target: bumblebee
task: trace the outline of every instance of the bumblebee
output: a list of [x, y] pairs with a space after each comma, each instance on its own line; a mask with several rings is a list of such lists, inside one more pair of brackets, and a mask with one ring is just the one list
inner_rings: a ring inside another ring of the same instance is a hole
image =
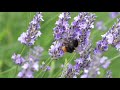
[[66, 42], [65, 42], [63, 47], [62, 48], [63, 51], [66, 52], [72, 53], [78, 45], [78, 40], [77, 39], [73, 40], [71, 40], [73, 39], [69, 40]]

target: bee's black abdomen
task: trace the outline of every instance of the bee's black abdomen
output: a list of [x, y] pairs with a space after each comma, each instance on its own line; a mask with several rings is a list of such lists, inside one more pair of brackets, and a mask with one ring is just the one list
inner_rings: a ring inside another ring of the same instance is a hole
[[75, 48], [73, 47], [66, 47], [67, 52], [72, 53], [73, 52]]
[[76, 38], [75, 40], [73, 39], [70, 40], [64, 43], [65, 44], [66, 52], [72, 53], [72, 51], [73, 53], [75, 49], [78, 45], [78, 40]]
[[77, 40], [73, 40], [74, 46], [75, 47], [79, 46], [78, 45], [78, 40], [76, 39]]

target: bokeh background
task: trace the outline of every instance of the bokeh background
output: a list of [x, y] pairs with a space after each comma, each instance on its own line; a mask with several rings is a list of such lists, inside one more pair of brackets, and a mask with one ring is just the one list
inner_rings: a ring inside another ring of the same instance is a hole
[[[16, 67], [17, 67], [11, 59], [12, 54], [16, 53], [20, 53], [22, 49], [23, 45], [17, 40], [21, 33], [26, 31], [29, 25], [29, 23], [32, 19], [35, 13], [33, 12], [0, 12], [0, 78], [12, 78], [16, 77], [15, 75], [16, 71]], [[41, 30], [42, 34], [40, 38], [39, 37], [35, 44], [38, 45], [42, 46], [44, 49], [44, 51], [42, 55], [40, 63], [43, 61], [48, 62], [50, 61], [47, 61], [49, 57], [48, 53], [48, 49], [49, 49], [53, 41], [53, 28], [55, 27], [55, 23], [57, 19], [58, 21], [58, 17], [61, 12], [43, 12], [43, 16], [44, 22], [41, 23]], [[104, 26], [107, 28], [104, 30], [99, 30], [96, 26], [95, 28], [91, 30], [91, 37], [93, 41], [93, 46], [95, 46], [97, 41], [101, 39], [101, 35], [102, 35], [110, 29], [115, 22], [117, 22], [117, 18], [119, 18], [120, 16], [119, 14], [116, 18], [110, 18], [110, 12], [93, 12], [91, 13], [95, 13], [97, 17], [95, 22], [95, 26], [97, 22], [102, 21]], [[119, 78], [120, 76], [120, 61], [119, 52], [114, 48], [110, 46], [108, 52], [105, 52], [104, 55], [108, 57], [110, 60], [114, 58], [111, 63], [108, 69], [110, 69], [112, 72], [112, 76], [115, 78]], [[56, 61], [53, 61], [51, 64], [51, 71], [47, 72], [46, 73], [44, 76], [46, 78], [55, 78], [60, 76], [62, 70], [61, 65], [65, 63], [65, 60], [69, 60], [69, 59], [74, 53], [71, 54], [67, 53], [63, 57]], [[78, 15], [78, 12], [72, 12], [71, 15], [72, 19], [71, 17], [70, 23], [72, 22], [74, 17]], [[29, 49], [27, 46], [23, 53], [23, 56], [27, 55], [27, 53]], [[74, 64], [74, 60], [79, 56], [75, 56], [70, 62], [70, 63]], [[102, 74], [101, 73], [101, 77], [104, 77], [105, 71], [103, 70], [101, 70]], [[17, 71], [18, 73], [20, 70], [20, 66]], [[116, 58], [114, 57], [119, 56]], [[41, 74], [42, 76], [42, 73]]]

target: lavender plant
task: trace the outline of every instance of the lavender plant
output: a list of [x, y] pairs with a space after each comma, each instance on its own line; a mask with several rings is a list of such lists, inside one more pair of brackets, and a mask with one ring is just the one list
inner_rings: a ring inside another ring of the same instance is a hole
[[[112, 28], [103, 35], [101, 35], [102, 39], [96, 42], [96, 46], [94, 48], [93, 43], [93, 42], [90, 36], [91, 35], [91, 31], [96, 27], [99, 30], [103, 30], [107, 29], [104, 25], [102, 21], [98, 22], [96, 23], [96, 16], [95, 14], [88, 12], [79, 12], [78, 14], [71, 23], [71, 25], [70, 26], [71, 13], [69, 12], [62, 12], [59, 16], [58, 22], [57, 20], [55, 24], [56, 25], [54, 29], [53, 27], [53, 32], [54, 40], [48, 52], [50, 56], [50, 58], [48, 58], [49, 62], [45, 64], [44, 60], [41, 65], [40, 63], [42, 55], [43, 49], [41, 46], [35, 46], [34, 45], [35, 41], [41, 36], [41, 32], [39, 31], [40, 27], [41, 29], [40, 22], [45, 20], [42, 19], [42, 12], [37, 12], [30, 24], [30, 25], [27, 31], [22, 33], [18, 40], [19, 41], [26, 46], [33, 46], [35, 47], [28, 47], [31, 49], [25, 57], [22, 57], [22, 54], [18, 54], [14, 53], [11, 58], [12, 58], [15, 64], [20, 66], [21, 67], [21, 71], [19, 72], [17, 76], [21, 78], [29, 78], [40, 77], [41, 71], [44, 71], [44, 75], [43, 73], [42, 78], [45, 74], [47, 70], [48, 71], [52, 69], [52, 67], [50, 67], [51, 62], [51, 58], [53, 60], [57, 60], [62, 58], [66, 53], [70, 53], [72, 57], [72, 53], [76, 53], [74, 54], [78, 56], [74, 59], [73, 57], [65, 60], [69, 61], [63, 65], [62, 66], [62, 71], [58, 72], [60, 73], [58, 77], [63, 78], [95, 78], [100, 77], [101, 73], [101, 69], [103, 69], [106, 73], [105, 79], [106, 78], [112, 78], [112, 72], [109, 68], [111, 61], [108, 57], [104, 55], [104, 52], [107, 52], [109, 49], [109, 45], [110, 45], [120, 52], [120, 19], [117, 19], [117, 23], [114, 24]], [[114, 16], [112, 12], [111, 18], [114, 18], [118, 15]], [[74, 63], [69, 62], [73, 59]], [[36, 71], [37, 72], [38, 72], [37, 76], [35, 76]], [[96, 26], [95, 26], [95, 22], [96, 24]]]
[[[66, 33], [66, 39], [62, 38], [61, 39], [62, 43], [59, 47], [58, 45], [54, 43], [54, 46], [52, 44], [52, 47], [53, 49], [55, 45], [56, 47], [57, 45], [59, 49], [56, 50], [60, 50], [60, 48], [64, 46], [64, 41], [71, 40], [68, 38], [77, 39], [79, 44], [78, 45], [76, 49], [75, 48], [76, 53], [80, 54], [80, 58], [76, 59], [75, 61], [75, 65], [68, 64], [64, 71], [64, 68], [63, 71], [61, 75], [62, 79], [63, 77], [70, 78], [79, 78], [77, 77], [86, 78], [96, 78], [99, 74], [100, 76], [100, 68], [102, 68], [107, 69], [109, 66], [111, 62], [108, 59], [107, 61], [107, 57], [103, 56], [103, 53], [108, 50], [108, 45], [111, 44], [113, 45], [112, 41], [113, 39], [113, 35], [109, 34], [108, 37], [106, 34], [101, 36], [105, 36], [101, 39], [103, 40], [98, 41], [96, 46], [94, 49], [92, 46], [92, 41], [90, 39], [90, 33], [92, 28], [94, 28], [94, 23], [96, 16], [93, 14], [84, 12], [80, 12], [79, 15], [74, 18], [74, 20], [69, 28]], [[117, 33], [119, 30], [119, 20], [117, 25], [115, 29], [113, 30], [117, 29], [116, 30]], [[119, 37], [119, 33], [118, 32], [116, 36], [116, 34], [114, 35], [116, 38]], [[116, 48], [119, 49], [119, 44], [114, 44], [118, 47]], [[53, 54], [49, 54], [52, 56], [54, 55], [55, 58], [55, 55]], [[63, 51], [61, 50], [63, 53], [64, 51], [63, 49]], [[61, 57], [64, 55], [62, 54], [63, 55], [59, 57]], [[57, 41], [56, 38], [55, 40]], [[55, 32], [54, 34], [56, 34]], [[59, 58], [58, 56], [57, 58]], [[51, 49], [50, 50], [51, 52]]]
[[[20, 65], [22, 69], [18, 74], [17, 76], [20, 78], [34, 78], [34, 75], [35, 71], [39, 71], [41, 68], [41, 66], [42, 66], [43, 69], [43, 67], [44, 66], [40, 65], [39, 64], [40, 60], [43, 50], [44, 49], [40, 46], [36, 46], [32, 47], [34, 48], [30, 47], [30, 51], [28, 53], [26, 57], [22, 57], [22, 55], [21, 57], [22, 51], [21, 54], [13, 54], [11, 58], [14, 60], [15, 64]], [[40, 26], [40, 22], [45, 20], [42, 19], [42, 17], [43, 17], [41, 12], [37, 12], [33, 19], [30, 23], [30, 25], [27, 31], [22, 33], [20, 37], [18, 38], [18, 42], [19, 41], [23, 44], [28, 45], [26, 46], [30, 46], [34, 45], [34, 44], [37, 39], [41, 34], [40, 30], [39, 32]], [[44, 67], [45, 70], [45, 71], [49, 71], [51, 69], [49, 68], [51, 67], [48, 66]], [[24, 48], [23, 49], [24, 51]]]
[[37, 38], [41, 36], [41, 32], [38, 30], [42, 27], [40, 27], [40, 22], [45, 20], [42, 19], [42, 17], [41, 12], [37, 12], [33, 19], [30, 23], [30, 26], [29, 26], [27, 31], [22, 33], [20, 37], [18, 38], [18, 42], [19, 41], [23, 44], [28, 45], [26, 46], [30, 46], [34, 45], [34, 44], [37, 39]]

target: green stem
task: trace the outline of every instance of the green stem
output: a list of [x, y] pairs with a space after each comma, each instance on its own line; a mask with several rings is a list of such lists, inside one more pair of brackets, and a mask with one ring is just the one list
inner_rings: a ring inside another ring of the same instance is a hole
[[115, 59], [119, 57], [120, 57], [120, 55], [118, 55], [109, 60], [111, 61], [111, 62]]
[[17, 67], [13, 67], [5, 71], [0, 73], [0, 75], [3, 74], [7, 73], [12, 70], [16, 68]]
[[[67, 64], [72, 60], [73, 60], [73, 59], [76, 54], [75, 52], [69, 59], [69, 60], [66, 64], [65, 62], [65, 66]], [[58, 72], [57, 75], [58, 75], [62, 72]], [[63, 67], [62, 71], [64, 69]], [[60, 69], [60, 71], [61, 71], [61, 70]]]
[[18, 64], [16, 67], [15, 74], [14, 78], [15, 77], [16, 77], [17, 72], [18, 68]]
[[22, 55], [24, 50], [25, 50], [25, 45], [23, 45], [22, 49], [20, 54]]
[[[42, 69], [36, 76], [37, 79], [40, 75], [42, 71]], [[46, 62], [51, 58], [50, 56], [46, 61]], [[49, 64], [50, 62], [51, 61], [48, 62]], [[46, 64], [46, 66], [47, 66], [47, 65]]]
[[76, 54], [75, 52], [73, 55], [73, 56], [70, 57], [67, 63], [68, 63], [73, 59]]
[[[52, 64], [50, 63], [54, 60], [50, 60], [50, 61], [45, 67], [45, 68], [50, 64]], [[43, 78], [46, 72], [47, 71], [45, 71], [42, 76], [42, 78]]]

